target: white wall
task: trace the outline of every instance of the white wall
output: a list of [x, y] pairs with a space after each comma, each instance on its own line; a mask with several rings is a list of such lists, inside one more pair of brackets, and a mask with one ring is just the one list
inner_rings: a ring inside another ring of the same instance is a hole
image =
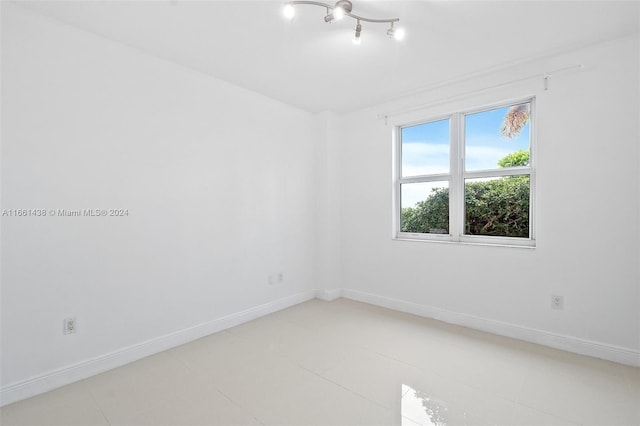
[[[476, 77], [395, 102], [341, 116], [335, 122], [341, 150], [333, 159], [336, 173], [341, 176], [340, 223], [342, 262], [341, 288], [346, 296], [603, 357], [640, 365], [639, 221], [638, 38], [629, 38], [516, 66], [507, 71]], [[400, 123], [530, 95], [537, 95], [537, 194], [536, 219], [537, 249], [526, 249], [392, 240], [392, 164], [391, 127], [375, 115], [398, 111], [388, 119]], [[551, 77], [548, 91], [543, 90], [541, 77], [489, 90], [481, 89], [581, 63], [585, 69]], [[564, 311], [550, 309], [551, 294], [564, 295]], [[417, 105], [424, 105], [421, 111], [403, 112]]]
[[341, 281], [342, 269], [340, 231], [341, 221], [339, 205], [341, 178], [336, 162], [340, 159], [341, 148], [339, 144], [339, 138], [335, 128], [336, 116], [333, 112], [325, 112], [319, 115], [321, 119], [320, 128], [321, 143], [318, 144], [317, 163], [318, 170], [317, 197], [317, 222], [316, 226], [318, 253], [315, 275], [317, 288], [317, 297], [324, 300], [332, 300], [340, 296], [336, 287]]
[[[12, 6], [2, 4], [2, 209], [66, 209], [127, 208], [129, 217], [2, 217], [2, 388], [11, 390], [35, 377], [51, 381], [23, 391], [27, 395], [63, 382], [48, 374], [66, 367], [73, 367], [119, 351], [181, 331], [190, 333], [77, 373], [77, 377], [221, 327], [210, 322], [254, 308], [254, 312], [231, 320], [226, 325], [312, 297], [316, 293], [314, 280], [315, 160], [318, 118], [262, 96]], [[62, 318], [76, 316], [78, 334], [62, 336]], [[284, 284], [268, 286], [267, 275], [284, 272]]]

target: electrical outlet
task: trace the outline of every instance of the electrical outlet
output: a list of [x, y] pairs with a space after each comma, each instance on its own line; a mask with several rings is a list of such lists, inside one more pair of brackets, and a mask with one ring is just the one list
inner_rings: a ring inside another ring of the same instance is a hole
[[284, 281], [284, 273], [281, 272], [279, 273], [278, 274], [277, 280], [279, 284], [282, 284]]
[[65, 318], [63, 322], [63, 334], [67, 335], [68, 334], [72, 334], [76, 333], [77, 329], [77, 323], [76, 318]]
[[558, 310], [562, 310], [564, 305], [564, 297], [560, 295], [552, 295], [551, 298], [551, 308], [554, 309]]

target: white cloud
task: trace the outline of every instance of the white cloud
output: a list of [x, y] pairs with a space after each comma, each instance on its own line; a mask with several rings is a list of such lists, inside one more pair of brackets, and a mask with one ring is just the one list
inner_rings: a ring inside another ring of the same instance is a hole
[[449, 165], [447, 160], [443, 165], [423, 166], [403, 166], [403, 177], [417, 176], [434, 174], [449, 173]]
[[449, 155], [449, 146], [444, 144], [422, 143], [412, 143], [410, 144], [403, 144], [403, 155], [409, 157], [415, 156], [436, 155]]
[[420, 144], [409, 144], [403, 145], [402, 159], [404, 176], [411, 176], [438, 173], [446, 173], [449, 169], [449, 149], [448, 145], [438, 144], [418, 143]]
[[467, 146], [465, 154], [465, 162], [467, 170], [471, 170], [494, 169], [499, 167], [497, 163], [502, 158], [512, 152], [514, 152], [514, 149], [482, 146]]
[[[449, 170], [449, 151], [448, 146], [436, 144], [411, 144], [403, 148], [403, 155], [402, 159], [403, 171], [403, 176], [411, 176], [432, 174], [439, 173], [447, 173]], [[466, 157], [466, 166], [467, 170], [493, 169], [498, 167], [497, 162], [503, 157], [516, 150], [512, 147], [467, 146], [465, 155]]]

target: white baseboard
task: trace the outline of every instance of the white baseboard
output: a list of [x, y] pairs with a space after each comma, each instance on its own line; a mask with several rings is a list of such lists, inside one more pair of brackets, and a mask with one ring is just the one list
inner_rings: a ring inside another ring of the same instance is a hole
[[54, 389], [95, 375], [169, 349], [198, 339], [289, 307], [315, 298], [316, 290], [310, 290], [257, 306], [179, 331], [162, 336], [131, 346], [64, 368], [49, 372], [40, 376], [4, 387], [0, 391], [0, 407], [5, 405], [43, 393]]
[[332, 301], [337, 299], [341, 297], [342, 295], [342, 291], [339, 287], [335, 289], [330, 289], [332, 290], [324, 289], [320, 289], [316, 290], [316, 298], [317, 298], [324, 301]]
[[316, 298], [327, 301], [331, 301], [341, 297], [441, 321], [568, 351], [633, 366], [640, 367], [640, 352], [636, 350], [548, 332], [540, 330], [455, 312], [406, 301], [349, 289], [336, 288], [329, 290], [310, 290], [270, 302], [239, 312], [125, 348], [64, 368], [49, 372], [40, 376], [4, 387], [0, 391], [0, 406], [31, 397], [121, 366], [149, 356], [292, 306]]
[[540, 330], [455, 312], [382, 296], [349, 289], [342, 289], [340, 293], [342, 297], [349, 299], [416, 315], [487, 332], [530, 342], [575, 353], [598, 358], [636, 367], [640, 367], [640, 351], [632, 349], [549, 332]]

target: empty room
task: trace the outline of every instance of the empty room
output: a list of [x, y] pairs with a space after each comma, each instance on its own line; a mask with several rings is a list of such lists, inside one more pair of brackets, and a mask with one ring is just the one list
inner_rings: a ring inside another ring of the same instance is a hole
[[640, 425], [640, 1], [273, 0], [1, 0], [0, 137], [0, 423], [4, 425], [194, 425]]

